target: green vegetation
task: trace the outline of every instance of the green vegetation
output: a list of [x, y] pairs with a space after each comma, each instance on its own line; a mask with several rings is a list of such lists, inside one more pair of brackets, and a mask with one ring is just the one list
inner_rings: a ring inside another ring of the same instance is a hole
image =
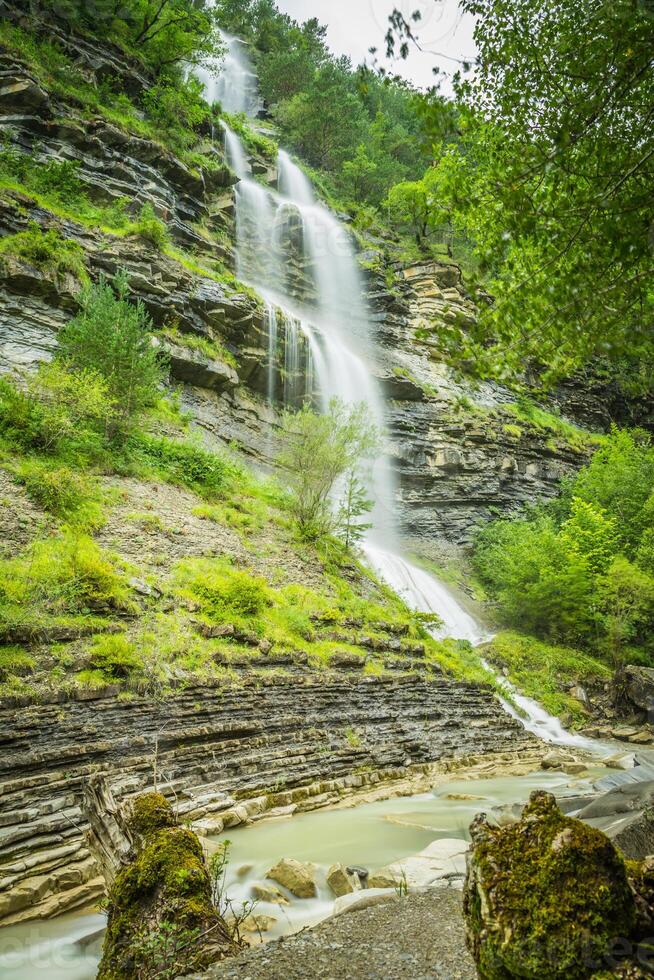
[[91, 6], [83, 0], [64, 0], [55, 4], [50, 0], [40, 0], [34, 7], [42, 7], [41, 15], [54, 7], [59, 18], [65, 21], [71, 29], [91, 32], [120, 47], [134, 59], [141, 61], [147, 68], [159, 75], [165, 75], [167, 70], [191, 60], [197, 61], [215, 53], [217, 42], [212, 17], [206, 0], [125, 0], [118, 5], [112, 0], [96, 0]]
[[[653, 136], [650, 118], [654, 81], [651, 69], [651, 4], [619, 0], [614, 5], [580, 5], [571, 0], [556, 0], [544, 6], [536, 0], [463, 0], [462, 9], [474, 17], [477, 58], [473, 72], [461, 71], [455, 81], [459, 136], [436, 154], [436, 167], [444, 176], [438, 208], [451, 207], [454, 227], [472, 240], [479, 271], [478, 284], [496, 298], [493, 306], [481, 302], [479, 321], [462, 330], [443, 330], [441, 340], [453, 359], [484, 376], [518, 379], [530, 363], [547, 385], [586, 367], [594, 372], [607, 370], [628, 388], [651, 393], [654, 357], [651, 210]], [[415, 27], [398, 16], [394, 24], [404, 36], [405, 52]], [[425, 109], [437, 122], [440, 110], [436, 104]]]
[[126, 576], [117, 569], [114, 563], [90, 537], [70, 530], [58, 536], [34, 543], [24, 555], [0, 562], [0, 619], [5, 636], [16, 630], [32, 632], [36, 635], [41, 628], [106, 611], [128, 612], [134, 609]]
[[[379, 443], [379, 435], [370, 421], [367, 405], [363, 404], [349, 408], [334, 398], [325, 414], [318, 415], [307, 405], [297, 412], [285, 412], [282, 424], [282, 448], [278, 462], [287, 477], [291, 492], [291, 510], [297, 522], [300, 533], [306, 540], [316, 540], [340, 529], [348, 543], [355, 540], [362, 527], [359, 518], [371, 509], [358, 478], [362, 466], [374, 455]], [[347, 474], [345, 497], [338, 512], [333, 508], [332, 493], [338, 480]]]
[[164, 250], [169, 241], [166, 225], [157, 217], [151, 204], [146, 202], [142, 207], [137, 220], [133, 226], [133, 230], [136, 235], [149, 245], [160, 251]]
[[236, 952], [238, 948], [212, 899], [212, 885], [200, 841], [192, 831], [177, 826], [171, 806], [161, 794], [155, 792], [136, 798], [128, 827], [135, 842], [135, 858], [119, 871], [110, 889], [107, 903], [108, 923], [98, 975], [99, 980], [116, 980], [128, 976], [141, 980], [156, 976], [169, 980], [181, 974], [203, 969], [222, 954]]
[[83, 281], [88, 280], [83, 249], [79, 244], [63, 237], [59, 232], [53, 229], [44, 232], [37, 224], [31, 224], [26, 231], [7, 236], [0, 240], [0, 257], [11, 257], [33, 265], [47, 273], [58, 277], [65, 273], [69, 273]]
[[[399, 78], [389, 78], [363, 66], [354, 68], [348, 58], [333, 56], [326, 43], [326, 30], [314, 17], [301, 24], [279, 11], [273, 0], [218, 0], [215, 7], [218, 21], [223, 27], [253, 42], [261, 92], [271, 109], [284, 144], [296, 151], [308, 165], [322, 171], [333, 193], [357, 206], [379, 206], [394, 183], [419, 178], [431, 159], [430, 142], [436, 132], [427, 132], [423, 124], [422, 97]], [[429, 124], [443, 135], [452, 133], [454, 113], [446, 101], [435, 95], [430, 99], [434, 112]]]
[[576, 684], [583, 686], [589, 683], [609, 680], [612, 674], [611, 668], [601, 660], [575, 648], [552, 645], [525, 635], [503, 631], [494, 637], [487, 650], [487, 656], [495, 665], [507, 669], [511, 680], [523, 694], [540, 702], [553, 716], [564, 717], [569, 724], [582, 724], [587, 721], [587, 715], [581, 702], [566, 691], [567, 685]]
[[127, 300], [129, 289], [126, 277], [120, 274], [111, 286], [104, 281], [87, 289], [82, 296], [82, 311], [61, 330], [58, 337], [59, 347], [58, 358], [73, 371], [90, 371], [103, 378], [113, 405], [113, 419], [108, 431], [128, 428], [133, 417], [155, 402], [164, 376], [164, 371], [159, 357], [151, 342], [152, 322], [141, 302], [131, 303]]
[[645, 432], [615, 431], [554, 503], [532, 509], [521, 519], [496, 521], [479, 531], [475, 553], [475, 565], [490, 595], [497, 600], [501, 621], [547, 641], [580, 647], [609, 664], [618, 665], [627, 661], [654, 665], [653, 627], [654, 623], [654, 544], [653, 524], [654, 448]]

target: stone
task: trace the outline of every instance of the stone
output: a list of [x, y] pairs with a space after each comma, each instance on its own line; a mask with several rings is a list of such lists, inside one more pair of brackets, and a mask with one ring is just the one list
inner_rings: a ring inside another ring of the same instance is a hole
[[584, 977], [590, 972], [579, 968], [586, 962], [601, 962], [614, 940], [628, 940], [638, 919], [635, 898], [630, 887], [624, 861], [609, 839], [600, 831], [562, 814], [551, 794], [539, 791], [533, 793], [520, 821], [505, 827], [492, 827], [482, 813], [473, 821], [464, 892], [464, 910], [467, 942], [484, 980], [505, 980], [509, 977]]
[[463, 877], [466, 865], [465, 856], [469, 846], [465, 840], [444, 838], [435, 841], [419, 853], [393, 863], [386, 868], [379, 871], [377, 875], [387, 875], [411, 887], [427, 887], [451, 875]]
[[332, 865], [327, 872], [327, 882], [335, 896], [339, 897], [354, 892], [360, 888], [358, 875], [348, 874], [346, 867], [342, 864], [338, 863]]
[[261, 933], [268, 932], [277, 923], [277, 919], [272, 916], [259, 913], [252, 913], [239, 923], [239, 930], [248, 933]]
[[561, 769], [567, 772], [567, 766], [571, 763], [575, 763], [577, 760], [573, 754], [557, 749], [553, 749], [546, 754], [541, 761], [541, 768], [545, 770], [552, 769]]
[[359, 891], [341, 896], [337, 898], [334, 904], [333, 916], [338, 916], [345, 913], [377, 905], [396, 898], [396, 892], [390, 889], [370, 888], [365, 890]]
[[299, 898], [313, 898], [317, 896], [316, 872], [316, 866], [309, 863], [303, 863], [291, 858], [283, 858], [272, 868], [267, 872], [266, 877], [276, 882], [286, 888], [294, 895]]
[[383, 868], [369, 876], [368, 885], [368, 889], [395, 889], [399, 887], [401, 883], [401, 879], [396, 875]]
[[633, 735], [629, 737], [629, 741], [634, 744], [638, 744], [640, 745], [654, 743], [654, 733], [648, 730], [644, 729], [637, 732]]
[[257, 901], [262, 902], [279, 905], [289, 905], [289, 900], [281, 890], [272, 885], [257, 883], [252, 886], [252, 892], [253, 896]]
[[[123, 807], [113, 806], [111, 817], [115, 837], [121, 834], [131, 843], [111, 856], [112, 881], [107, 900], [107, 928], [104, 940], [102, 958], [98, 971], [98, 980], [109, 980], [128, 975], [143, 976], [142, 971], [133, 969], [134, 955], [143, 932], [157, 932], [163, 923], [180, 922], [187, 930], [197, 930], [198, 938], [189, 962], [183, 959], [184, 972], [203, 968], [226, 955], [234, 955], [239, 948], [226, 923], [213, 904], [211, 884], [200, 841], [191, 830], [178, 826], [172, 807], [162, 794], [154, 792], [138, 796]], [[167, 956], [167, 967], [174, 971], [176, 948]], [[97, 805], [109, 798], [95, 794]], [[116, 863], [121, 868], [114, 873]]]
[[626, 667], [615, 676], [613, 686], [619, 694], [619, 700], [628, 702], [642, 711], [648, 712], [654, 709], [654, 668], [630, 665]]

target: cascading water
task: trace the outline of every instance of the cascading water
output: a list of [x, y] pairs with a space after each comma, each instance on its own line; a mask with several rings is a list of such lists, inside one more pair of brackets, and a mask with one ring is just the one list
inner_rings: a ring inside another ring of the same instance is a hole
[[203, 85], [206, 100], [211, 104], [218, 102], [225, 111], [231, 114], [243, 113], [253, 116], [257, 114], [261, 107], [256, 76], [253, 71], [247, 51], [247, 45], [239, 38], [222, 31], [220, 35], [225, 50], [223, 58], [208, 63], [206, 67], [194, 67], [193, 72]]
[[[374, 362], [369, 316], [361, 273], [348, 230], [316, 199], [311, 182], [285, 151], [278, 152], [278, 192], [268, 189], [252, 179], [244, 149], [237, 135], [224, 125], [226, 150], [230, 164], [241, 179], [236, 189], [237, 267], [239, 277], [254, 287], [268, 303], [268, 396], [272, 401], [279, 393], [275, 387], [274, 364], [278, 349], [281, 321], [284, 335], [284, 402], [297, 405], [301, 340], [305, 341], [307, 352], [303, 363], [307, 381], [303, 392], [312, 393], [314, 379], [323, 408], [333, 396], [351, 404], [365, 402], [380, 432], [384, 431], [384, 407], [380, 388], [368, 365]], [[363, 547], [371, 567], [416, 611], [436, 613], [444, 623], [433, 635], [466, 640], [475, 645], [489, 638], [488, 632], [465, 610], [445, 586], [400, 553], [393, 513], [393, 473], [386, 453], [375, 462], [371, 484], [374, 494], [373, 528]], [[504, 689], [525, 716], [519, 715], [508, 701], [505, 707], [543, 740], [590, 750], [597, 744], [566, 732], [557, 720], [534, 702], [509, 689], [508, 681]], [[226, 58], [221, 85], [242, 89], [241, 66]]]

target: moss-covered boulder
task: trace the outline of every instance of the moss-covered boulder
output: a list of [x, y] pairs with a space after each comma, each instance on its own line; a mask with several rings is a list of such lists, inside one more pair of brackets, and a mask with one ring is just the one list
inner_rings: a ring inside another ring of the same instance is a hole
[[134, 843], [134, 859], [119, 871], [109, 891], [108, 904], [108, 922], [98, 980], [124, 980], [157, 976], [164, 980], [200, 969], [239, 950], [227, 926], [213, 904], [211, 884], [199, 839], [192, 831], [177, 826], [170, 806], [162, 794], [152, 793], [136, 798], [126, 826]]
[[520, 821], [504, 827], [492, 827], [481, 814], [471, 826], [472, 846], [469, 854], [464, 899], [467, 939], [483, 980], [506, 980], [517, 978], [576, 980], [599, 974], [611, 961], [606, 956], [614, 940], [630, 938], [637, 922], [636, 904], [623, 860], [605, 834], [574, 819], [562, 815], [553, 796], [544, 792], [533, 793]]

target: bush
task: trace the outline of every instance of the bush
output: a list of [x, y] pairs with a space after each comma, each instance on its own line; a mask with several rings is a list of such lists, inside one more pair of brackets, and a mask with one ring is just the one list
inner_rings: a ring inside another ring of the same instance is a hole
[[[337, 509], [333, 506], [332, 495], [339, 478], [348, 472], [357, 485], [356, 475], [364, 463], [374, 455], [379, 445], [379, 434], [370, 419], [368, 407], [362, 403], [356, 406], [348, 406], [334, 398], [325, 414], [316, 414], [308, 405], [295, 413], [288, 411], [284, 413], [281, 432], [282, 448], [278, 458], [279, 465], [286, 472], [291, 495], [291, 510], [296, 520], [300, 533], [304, 538], [315, 540], [333, 531], [339, 524]], [[359, 516], [364, 510], [351, 513], [347, 523], [351, 530], [350, 520]]]
[[24, 484], [30, 497], [43, 508], [59, 518], [77, 527], [89, 530], [101, 526], [103, 519], [100, 491], [95, 481], [86, 475], [72, 470], [65, 466], [53, 466], [47, 462], [30, 460], [15, 467], [14, 471], [19, 480]]
[[93, 370], [70, 371], [59, 360], [41, 366], [38, 371], [29, 381], [25, 392], [7, 379], [0, 379], [0, 432], [11, 445], [24, 450], [35, 449], [79, 462], [83, 462], [98, 456], [103, 448], [106, 429], [111, 425], [115, 410], [105, 379]]
[[126, 678], [143, 667], [143, 661], [133, 644], [122, 634], [102, 635], [95, 638], [88, 655], [89, 664], [93, 669], [101, 672], [108, 681]]
[[654, 534], [652, 530], [654, 465], [654, 454], [649, 437], [642, 433], [613, 431], [589, 463], [565, 489], [558, 502], [531, 510], [524, 519], [495, 521], [478, 533], [474, 562], [491, 596], [498, 601], [502, 621], [547, 639], [581, 644], [618, 663], [627, 656], [646, 658], [654, 654], [654, 645], [649, 638], [654, 624]]
[[235, 479], [243, 477], [242, 468], [227, 456], [210, 451], [193, 442], [179, 442], [163, 437], [156, 437], [141, 433], [134, 433], [125, 444], [125, 456], [131, 466], [145, 471], [149, 470], [165, 481], [188, 487], [207, 499], [220, 497]]
[[161, 251], [165, 248], [169, 241], [168, 233], [165, 223], [158, 218], [150, 202], [143, 204], [138, 218], [133, 227], [135, 234], [154, 248]]
[[208, 561], [192, 563], [182, 568], [182, 576], [186, 581], [190, 594], [200, 601], [203, 611], [212, 619], [220, 623], [231, 616], [250, 618], [260, 615], [271, 602], [268, 586], [262, 578], [232, 568], [224, 563]]
[[72, 615], [98, 610], [132, 611], [134, 607], [130, 597], [130, 590], [124, 575], [117, 571], [110, 559], [92, 539], [69, 529], [59, 537], [36, 542], [22, 556], [0, 562], [0, 620], [8, 624], [37, 624], [53, 617]]
[[122, 274], [115, 279], [113, 288], [105, 280], [84, 290], [82, 311], [59, 332], [60, 357], [73, 371], [91, 371], [103, 378], [106, 383], [108, 393], [115, 405], [115, 415], [111, 427], [114, 433], [128, 426], [134, 416], [157, 401], [160, 386], [164, 377], [164, 367], [151, 341], [152, 322], [141, 302], [132, 303], [127, 300], [129, 289], [126, 277]]
[[78, 243], [64, 237], [54, 229], [45, 231], [32, 222], [26, 231], [7, 236], [0, 240], [0, 256], [13, 256], [56, 276], [67, 272], [84, 281], [88, 280], [83, 249]]

